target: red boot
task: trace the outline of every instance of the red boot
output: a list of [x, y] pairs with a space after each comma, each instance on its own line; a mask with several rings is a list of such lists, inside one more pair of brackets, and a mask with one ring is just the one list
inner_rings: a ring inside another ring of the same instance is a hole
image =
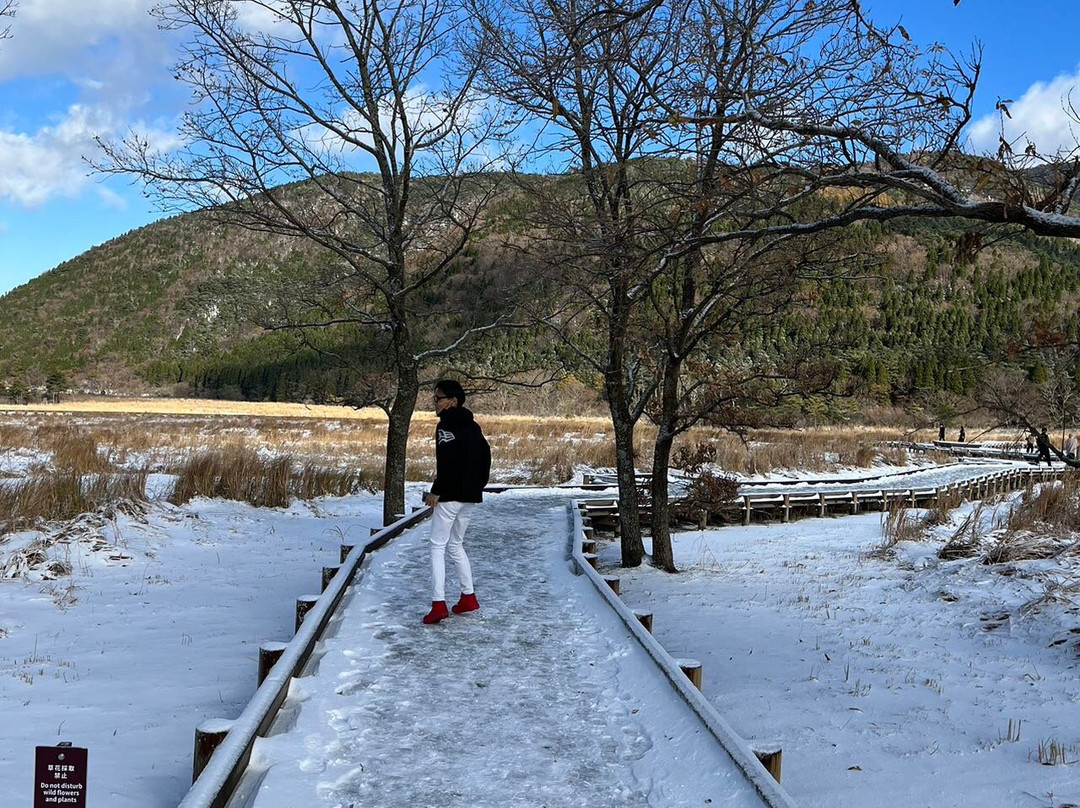
[[433, 601], [431, 611], [423, 617], [423, 624], [436, 624], [450, 615], [445, 601]]
[[458, 603], [452, 607], [452, 611], [456, 614], [462, 614], [480, 609], [477, 599], [474, 593], [469, 594], [462, 594]]

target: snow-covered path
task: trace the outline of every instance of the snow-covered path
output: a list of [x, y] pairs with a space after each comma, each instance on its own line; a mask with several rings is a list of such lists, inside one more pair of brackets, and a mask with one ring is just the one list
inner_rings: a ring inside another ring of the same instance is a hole
[[[567, 498], [546, 492], [518, 492], [489, 497], [475, 517], [465, 544], [474, 566], [480, 613], [452, 617], [433, 628], [419, 622], [429, 603], [428, 526], [421, 526], [375, 554], [354, 585], [338, 621], [316, 656], [311, 674], [297, 681], [271, 737], [257, 741], [252, 768], [234, 804], [258, 808], [481, 806], [584, 806], [695, 805], [760, 806], [762, 800], [585, 580], [572, 574], [566, 560]], [[457, 582], [450, 566], [448, 592]]]
[[740, 494], [770, 494], [833, 493], [837, 492], [924, 489], [946, 486], [1004, 470], [1032, 468], [1031, 464], [1004, 460], [972, 460], [943, 466], [932, 466], [919, 470], [902, 469], [889, 473], [868, 474], [862, 480], [846, 479], [841, 481], [829, 479], [818, 480], [810, 479], [779, 483], [757, 482], [740, 490]]

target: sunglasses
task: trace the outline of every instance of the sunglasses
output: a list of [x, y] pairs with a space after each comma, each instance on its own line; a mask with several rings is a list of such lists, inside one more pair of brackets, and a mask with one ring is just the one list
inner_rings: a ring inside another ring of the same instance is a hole
[[436, 403], [442, 400], [453, 398], [454, 397], [442, 395], [444, 396], [434, 395], [432, 400]]

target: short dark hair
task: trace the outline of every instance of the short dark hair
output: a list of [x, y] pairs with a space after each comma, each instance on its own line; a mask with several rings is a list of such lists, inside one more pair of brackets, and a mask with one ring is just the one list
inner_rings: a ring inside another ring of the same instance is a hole
[[465, 405], [466, 395], [464, 389], [458, 381], [451, 379], [444, 379], [436, 382], [434, 390], [441, 392], [448, 397], [455, 398], [459, 407]]

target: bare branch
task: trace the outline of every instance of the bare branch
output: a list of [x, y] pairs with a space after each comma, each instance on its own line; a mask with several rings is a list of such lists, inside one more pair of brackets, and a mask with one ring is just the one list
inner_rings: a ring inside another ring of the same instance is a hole
[[[4, 22], [6, 18], [13, 18], [17, 12], [18, 4], [17, 0], [6, 0], [0, 4], [0, 24]], [[10, 25], [0, 25], [0, 37], [0, 41], [10, 38]]]

